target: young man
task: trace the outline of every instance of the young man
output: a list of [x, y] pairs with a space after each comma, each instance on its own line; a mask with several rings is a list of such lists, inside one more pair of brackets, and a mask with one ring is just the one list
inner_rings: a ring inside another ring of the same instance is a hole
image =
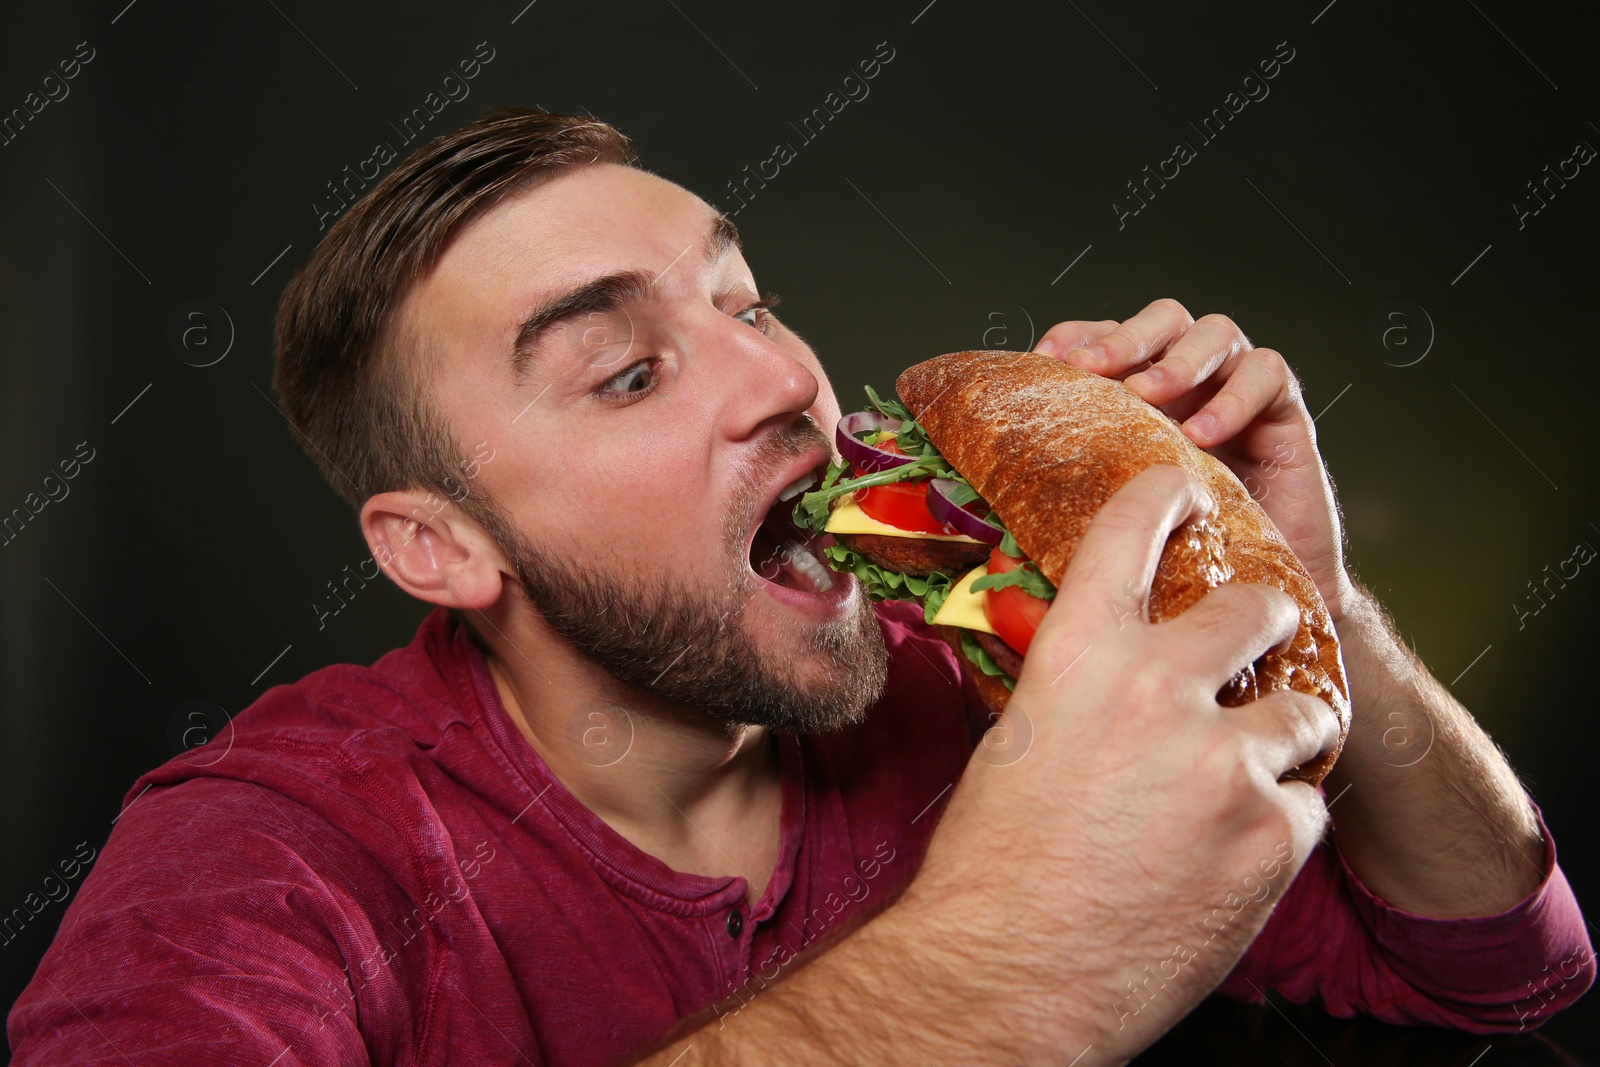
[[[1294, 378], [1277, 352], [1253, 348], [1231, 321], [1158, 300], [1127, 322], [1062, 322], [1039, 348], [1127, 383], [1242, 471], [1280, 459], [1265, 506], [1317, 581], [1342, 638], [1356, 720], [1326, 792], [1338, 805], [1334, 834], [1322, 793], [1277, 776], [1330, 744], [1338, 729], [1324, 704], [1292, 692], [1225, 709], [1213, 697], [1227, 677], [1294, 631], [1296, 608], [1274, 589], [1230, 584], [1161, 626], [1115, 618], [1103, 605], [1149, 584], [1167, 531], [1212, 505], [1194, 481], [1169, 466], [1140, 475], [1099, 512], [1037, 637], [1000, 728], [1032, 737], [1022, 759], [989, 759], [983, 705], [916, 608], [866, 602], [855, 579], [824, 571], [800, 544], [758, 574], [749, 554], [759, 523], [825, 465], [839, 406], [815, 355], [761, 299], [731, 223], [691, 193], [636, 167], [622, 135], [588, 118], [507, 110], [424, 146], [339, 219], [283, 296], [275, 384], [309, 454], [355, 508], [375, 560], [402, 589], [435, 606], [412, 643], [366, 668], [339, 664], [263, 694], [222, 737], [144, 776], [8, 1026], [18, 1062], [121, 1062], [179, 1045], [264, 1063], [599, 1063], [653, 1053], [653, 1062], [1123, 1062], [1213, 990], [1322, 999], [1332, 1012], [1491, 1031], [1536, 1027], [1592, 983], [1594, 955], [1543, 823], [1494, 745], [1394, 636], [1377, 604], [1346, 575], [1336, 506]], [[1382, 737], [1397, 721], [1432, 732], [1425, 759], [1398, 767]]]

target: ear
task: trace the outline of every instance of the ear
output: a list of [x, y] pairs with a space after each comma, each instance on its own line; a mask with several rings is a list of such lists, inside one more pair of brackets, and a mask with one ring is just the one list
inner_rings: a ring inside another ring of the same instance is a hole
[[498, 602], [504, 587], [504, 569], [510, 567], [491, 538], [447, 498], [425, 490], [405, 490], [380, 493], [365, 501], [359, 518], [374, 560], [403, 591], [426, 602], [447, 607], [485, 611]]

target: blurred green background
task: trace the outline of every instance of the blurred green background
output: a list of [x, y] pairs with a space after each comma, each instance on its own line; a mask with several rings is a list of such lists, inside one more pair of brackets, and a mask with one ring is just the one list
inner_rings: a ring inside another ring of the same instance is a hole
[[[729, 186], [787, 142], [797, 153], [736, 217], [759, 284], [784, 295], [782, 314], [821, 354], [846, 411], [912, 361], [967, 347], [1020, 348], [1062, 318], [1126, 318], [1160, 295], [1234, 317], [1258, 344], [1280, 349], [1299, 373], [1345, 510], [1354, 568], [1389, 604], [1409, 641], [1500, 741], [1542, 805], [1580, 899], [1600, 908], [1600, 861], [1591, 794], [1600, 566], [1585, 566], [1518, 627], [1535, 583], [1600, 534], [1593, 428], [1600, 164], [1583, 165], [1522, 222], [1512, 205], [1582, 142], [1600, 147], [1591, 38], [1578, 5], [1310, 3], [979, 5], [952, 0], [761, 7], [695, 2], [318, 5], [299, 0], [240, 5], [111, 1], [6, 9], [0, 39], [0, 112], [18, 107], [85, 40], [94, 52], [60, 98], [9, 130], [0, 158], [0, 511], [17, 506], [84, 440], [96, 458], [0, 552], [0, 784], [6, 811], [0, 910], [12, 908], [79, 842], [102, 843], [134, 777], [179, 751], [197, 706], [237, 712], [267, 688], [336, 661], [368, 662], [409, 640], [426, 607], [375, 583], [319, 631], [314, 604], [367, 554], [355, 521], [298, 451], [271, 399], [270, 323], [278, 292], [315, 244], [327, 182], [356, 164], [484, 41], [495, 56], [426, 129], [431, 137], [498, 103], [594, 113], [635, 137], [646, 165], [732, 211]], [[54, 904], [0, 951], [0, 1004], [10, 1005], [48, 944], [65, 905]], [[808, 143], [795, 127], [886, 43], [894, 57]], [[1135, 216], [1112, 207], [1182, 140], [1198, 152]], [[1208, 144], [1195, 128], [1269, 59], [1294, 53]], [[207, 348], [171, 339], [191, 301], [208, 301]], [[1585, 1003], [1550, 1029], [1584, 1045], [1595, 1013]]]

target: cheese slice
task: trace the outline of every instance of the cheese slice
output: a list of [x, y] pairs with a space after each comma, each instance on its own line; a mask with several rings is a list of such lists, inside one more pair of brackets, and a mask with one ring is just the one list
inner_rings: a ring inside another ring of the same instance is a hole
[[961, 578], [952, 588], [950, 593], [932, 620], [932, 624], [956, 626], [998, 635], [986, 618], [983, 608], [986, 593], [982, 591], [974, 592], [971, 588], [974, 581], [988, 573], [986, 565], [980, 565]]
[[825, 532], [849, 534], [869, 534], [981, 544], [978, 540], [964, 535], [931, 534], [905, 530], [879, 521], [867, 515], [854, 501], [854, 492], [842, 497], [835, 505], [825, 526]]

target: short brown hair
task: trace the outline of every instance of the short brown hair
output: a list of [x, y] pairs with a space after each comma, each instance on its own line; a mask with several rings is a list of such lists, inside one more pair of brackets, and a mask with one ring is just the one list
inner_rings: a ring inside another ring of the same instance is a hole
[[[428, 368], [424, 353], [408, 351], [394, 327], [396, 313], [413, 284], [426, 275], [465, 225], [502, 199], [567, 168], [595, 163], [638, 164], [632, 142], [615, 127], [590, 117], [502, 107], [420, 147], [337, 220], [287, 286], [277, 312], [274, 384], [298, 441], [336, 491], [358, 510], [369, 496], [390, 490], [423, 489], [446, 493], [459, 484], [462, 449], [427, 399]], [[475, 517], [483, 510], [470, 494], [460, 502]]]

